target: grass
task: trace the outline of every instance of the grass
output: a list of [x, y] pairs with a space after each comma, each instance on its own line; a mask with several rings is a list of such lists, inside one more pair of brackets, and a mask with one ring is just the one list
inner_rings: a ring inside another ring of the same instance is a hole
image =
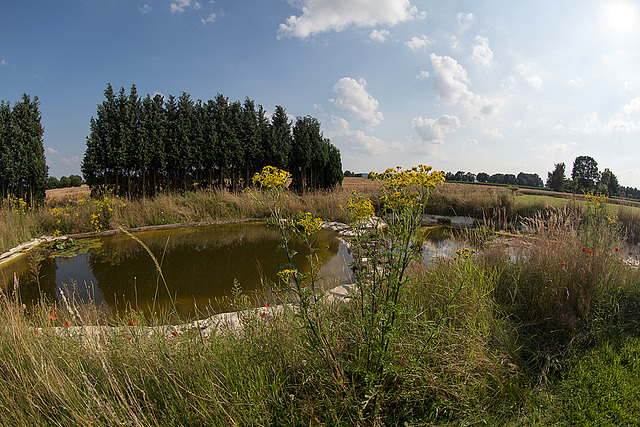
[[[389, 348], [385, 384], [378, 390], [369, 390], [358, 364], [363, 336], [356, 324], [360, 308], [356, 301], [326, 305], [320, 313], [346, 381], [339, 382], [321, 355], [309, 346], [304, 325], [293, 310], [268, 315], [248, 314], [240, 331], [223, 329], [210, 337], [194, 331], [174, 335], [166, 328], [146, 329], [170, 323], [170, 313], [147, 319], [133, 311], [122, 317], [103, 319], [104, 313], [92, 306], [64, 307], [48, 301], [28, 310], [16, 298], [0, 297], [0, 424], [5, 425], [331, 425], [633, 425], [639, 417], [640, 361], [640, 272], [625, 263], [619, 226], [607, 221], [601, 210], [568, 206], [557, 210], [539, 211], [528, 219], [528, 232], [508, 242], [489, 232], [478, 243], [478, 253], [461, 251], [428, 266], [412, 263], [409, 278], [399, 300], [397, 335]], [[204, 220], [222, 215], [261, 216], [242, 195], [194, 194], [116, 206], [108, 224], [145, 224], [151, 221]], [[288, 198], [289, 206], [322, 211], [325, 218], [338, 214], [344, 191]], [[477, 204], [513, 195], [459, 193], [455, 197], [443, 191], [436, 205], [447, 198], [471, 210]], [[96, 339], [87, 341], [69, 336], [79, 328], [99, 323], [109, 324]], [[367, 419], [366, 410], [373, 399], [381, 409], [375, 419]], [[16, 225], [30, 216], [48, 215], [43, 211], [12, 218]], [[95, 213], [92, 202], [77, 208], [86, 213]]]

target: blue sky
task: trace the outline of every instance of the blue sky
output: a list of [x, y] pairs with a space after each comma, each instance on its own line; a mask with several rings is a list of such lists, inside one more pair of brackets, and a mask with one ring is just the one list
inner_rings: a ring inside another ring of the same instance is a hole
[[363, 172], [396, 166], [431, 165], [440, 170], [497, 173], [538, 173], [544, 180], [557, 162], [565, 162], [569, 175], [575, 158], [582, 154], [595, 158], [601, 171], [609, 167], [625, 186], [640, 187], [640, 3], [629, 0], [532, 1], [316, 0], [145, 0], [24, 1], [5, 1], [0, 7], [0, 99], [14, 103], [25, 93], [39, 97], [49, 175], [78, 174], [91, 119], [108, 82], [117, 90], [135, 84], [141, 95], [190, 93], [194, 99], [211, 100], [219, 93], [238, 101], [248, 96], [270, 112], [279, 104], [293, 117], [311, 115], [321, 120], [323, 133], [341, 150], [344, 170]]

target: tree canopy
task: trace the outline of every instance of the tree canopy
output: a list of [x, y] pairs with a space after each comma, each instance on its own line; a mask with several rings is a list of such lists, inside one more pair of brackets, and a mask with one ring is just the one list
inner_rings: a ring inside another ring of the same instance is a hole
[[594, 190], [599, 179], [598, 163], [590, 156], [578, 156], [574, 162], [572, 172], [572, 178], [577, 186], [575, 191], [582, 192]]
[[342, 182], [340, 152], [321, 134], [319, 121], [312, 117], [298, 117], [293, 128], [283, 107], [276, 105], [274, 115], [270, 119], [261, 105], [257, 107], [251, 99], [232, 102], [221, 94], [209, 101], [194, 100], [185, 91], [177, 98], [171, 95], [140, 98], [134, 84], [127, 95], [123, 87], [116, 95], [111, 85], [107, 85], [104, 101], [98, 106], [96, 117], [92, 117], [82, 165], [82, 172], [86, 183], [94, 189], [113, 190], [116, 194], [134, 196], [151, 196], [162, 190], [185, 190], [212, 186], [236, 189], [249, 184], [252, 175], [267, 165], [290, 170], [294, 177], [295, 187], [302, 190], [309, 188], [330, 188]]
[[0, 101], [0, 196], [4, 198], [11, 196], [22, 199], [32, 205], [44, 201], [48, 170], [44, 153], [43, 140], [44, 129], [41, 124], [41, 115], [39, 111], [39, 102], [37, 96], [32, 100], [28, 94], [23, 94], [22, 100], [14, 104], [13, 109], [8, 102]]

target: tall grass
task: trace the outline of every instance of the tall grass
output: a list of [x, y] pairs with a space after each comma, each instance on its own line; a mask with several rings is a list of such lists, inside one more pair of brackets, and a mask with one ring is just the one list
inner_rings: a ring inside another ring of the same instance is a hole
[[[105, 320], [101, 311], [91, 307], [62, 307], [49, 301], [27, 310], [18, 299], [0, 298], [0, 424], [7, 425], [346, 425], [586, 425], [614, 420], [628, 423], [637, 418], [637, 405], [623, 403], [636, 395], [640, 377], [633, 361], [640, 348], [635, 336], [640, 330], [640, 272], [626, 264], [619, 224], [609, 220], [600, 207], [580, 211], [569, 208], [542, 213], [528, 220], [527, 233], [507, 241], [489, 236], [476, 253], [465, 247], [426, 266], [417, 260], [408, 266], [407, 280], [393, 309], [396, 317], [384, 360], [384, 380], [375, 390], [362, 365], [362, 344], [369, 338], [361, 323], [362, 308], [357, 299], [340, 303], [327, 303], [314, 313], [322, 324], [344, 374], [338, 378], [315, 346], [310, 346], [303, 320], [294, 310], [270, 311], [264, 316], [253, 310], [242, 315], [241, 329], [223, 329], [207, 335], [197, 329], [173, 334], [168, 317], [145, 318], [136, 312]], [[130, 203], [115, 209], [110, 223], [144, 224], [145, 219], [211, 218], [219, 200], [237, 215], [260, 216], [259, 208], [250, 208], [245, 195], [195, 195], [188, 201], [157, 199], [158, 206]], [[342, 196], [329, 192], [304, 199], [291, 196], [286, 201], [294, 208], [325, 209], [328, 217]], [[376, 417], [366, 418], [366, 407], [376, 399]], [[135, 222], [136, 210], [146, 210]], [[611, 400], [603, 399], [600, 393], [610, 393]], [[93, 329], [99, 322], [110, 327]]]

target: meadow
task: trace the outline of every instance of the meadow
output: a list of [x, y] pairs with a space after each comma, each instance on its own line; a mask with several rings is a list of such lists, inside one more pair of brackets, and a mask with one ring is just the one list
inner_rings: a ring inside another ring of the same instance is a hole
[[[246, 313], [240, 330], [228, 328], [208, 337], [196, 330], [177, 334], [169, 328], [147, 329], [173, 323], [171, 312], [149, 319], [133, 311], [122, 317], [106, 319], [98, 306], [68, 307], [49, 300], [27, 309], [15, 295], [0, 294], [0, 421], [1, 425], [416, 425], [551, 425], [635, 425], [640, 417], [640, 272], [628, 263], [634, 237], [637, 207], [610, 205], [605, 198], [559, 199], [543, 195], [519, 195], [515, 189], [444, 184], [424, 194], [427, 213], [472, 216], [481, 226], [467, 232], [458, 251], [427, 266], [408, 257], [402, 269], [381, 263], [360, 276], [374, 284], [391, 285], [395, 298], [379, 300], [374, 286], [348, 302], [316, 301], [301, 289], [291, 291], [302, 309]], [[97, 199], [49, 200], [45, 206], [30, 209], [15, 201], [0, 210], [0, 252], [41, 234], [71, 234], [144, 226], [272, 216], [277, 205], [285, 212], [310, 212], [313, 216], [350, 223], [368, 211], [367, 198], [376, 212], [413, 206], [412, 197], [396, 200], [375, 181], [349, 177], [339, 189], [298, 195], [255, 189], [249, 192], [203, 191], [130, 201], [107, 195]], [[98, 323], [112, 326], [90, 340], [71, 336], [73, 332]], [[353, 241], [362, 259], [378, 252], [395, 257], [399, 250], [370, 252], [376, 243]], [[301, 238], [311, 234], [315, 223], [297, 216]], [[240, 288], [235, 294], [237, 307], [250, 306]], [[404, 247], [409, 255], [415, 240], [407, 239]], [[273, 206], [274, 194], [283, 196]]]

